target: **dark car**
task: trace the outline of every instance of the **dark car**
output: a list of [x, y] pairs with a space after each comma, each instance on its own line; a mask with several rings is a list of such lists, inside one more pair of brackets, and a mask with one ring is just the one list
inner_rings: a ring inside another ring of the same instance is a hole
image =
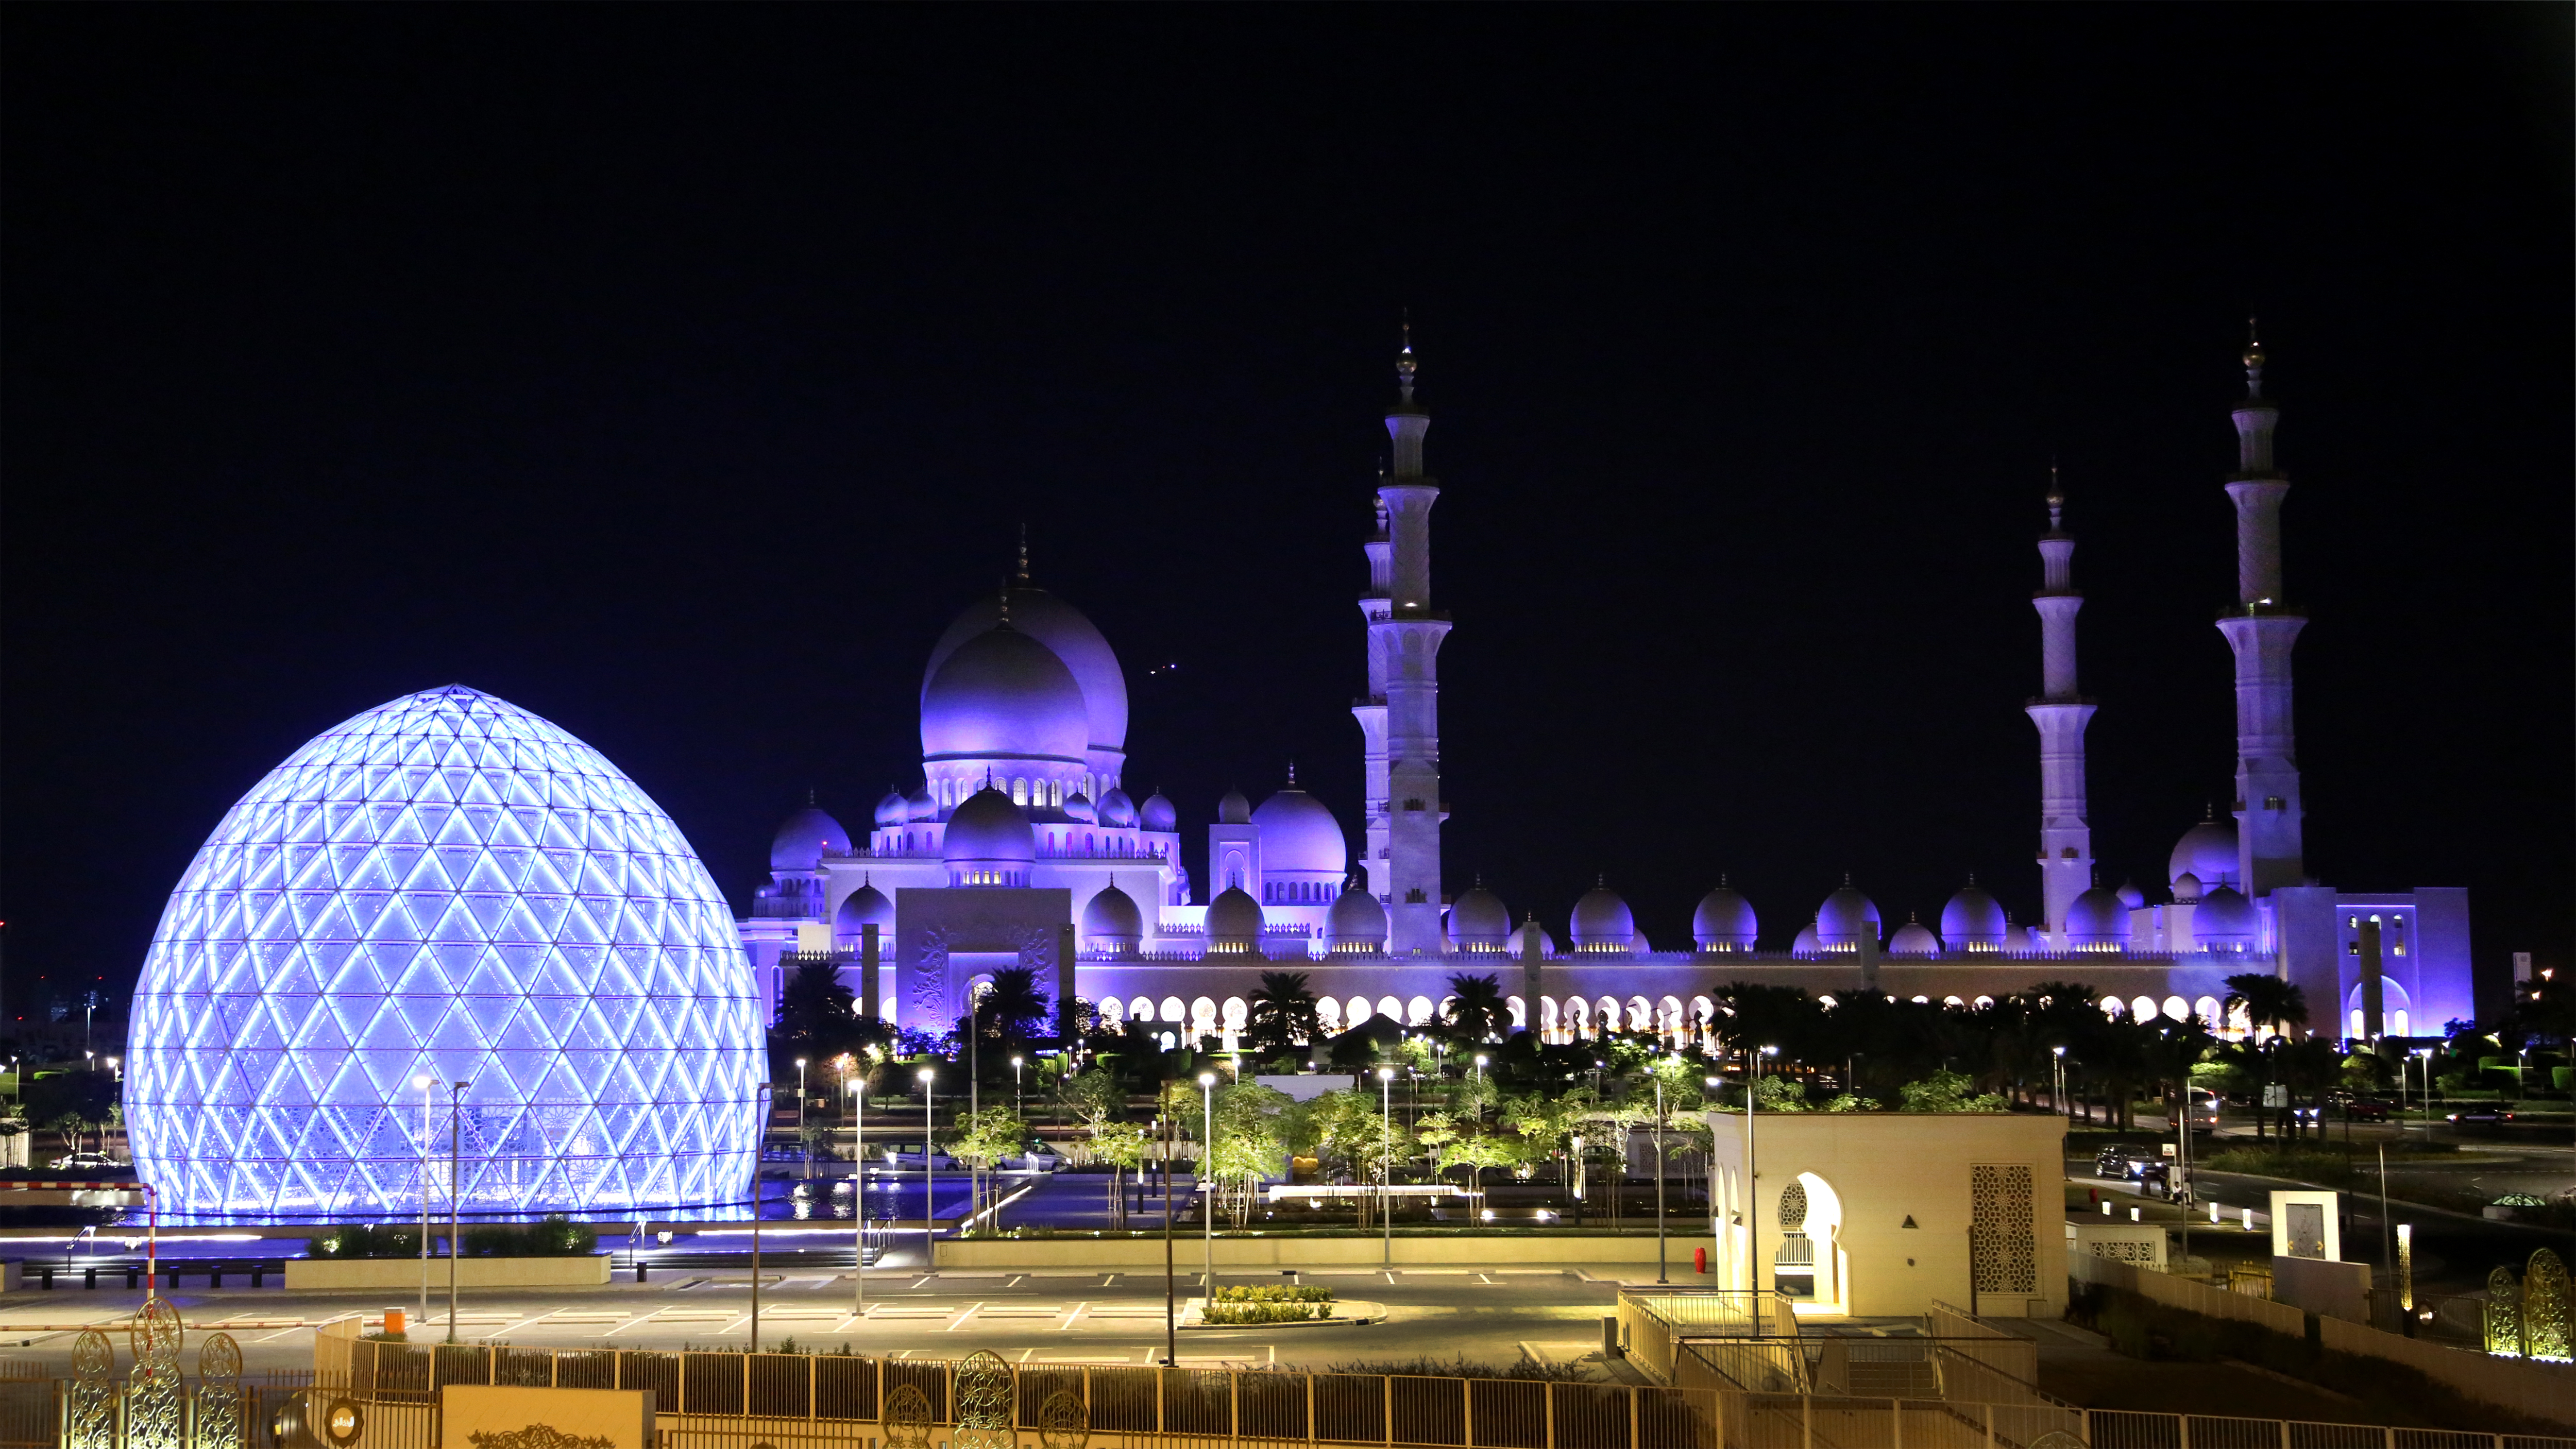
[[2364, 1098], [2351, 1098], [2340, 1102], [2341, 1114], [2350, 1120], [2380, 1122], [2389, 1121], [2393, 1110], [2391, 1104], [2376, 1099]]
[[2094, 1173], [2097, 1178], [2124, 1178], [2129, 1176], [2129, 1165], [2134, 1155], [2129, 1148], [2115, 1145], [2101, 1149], [2097, 1154], [2094, 1165]]
[[2497, 1106], [2482, 1105], [2465, 1107], [2446, 1114], [2446, 1120], [2456, 1124], [2497, 1124], [2514, 1120], [2514, 1114]]

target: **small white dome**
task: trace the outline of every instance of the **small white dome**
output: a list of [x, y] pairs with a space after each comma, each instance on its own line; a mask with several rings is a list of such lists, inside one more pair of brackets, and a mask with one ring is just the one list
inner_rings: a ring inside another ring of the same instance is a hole
[[2240, 953], [2252, 949], [2257, 931], [2257, 917], [2253, 902], [2231, 887], [2221, 886], [2205, 894], [2194, 910], [2192, 924], [2196, 944], [2204, 950]]
[[1362, 887], [1354, 883], [1348, 885], [1332, 904], [1327, 919], [1328, 946], [1336, 950], [1381, 948], [1387, 939], [1389, 930], [1386, 913], [1382, 905]]
[[1090, 949], [1118, 953], [1132, 952], [1141, 942], [1143, 931], [1142, 914], [1135, 901], [1115, 885], [1111, 884], [1095, 894], [1086, 905], [1082, 917], [1082, 933]]
[[1847, 879], [1846, 884], [1829, 895], [1817, 913], [1815, 930], [1821, 947], [1838, 950], [1855, 949], [1865, 931], [1874, 942], [1882, 937], [1880, 911], [1869, 898], [1850, 884]]
[[2028, 956], [2032, 950], [2032, 937], [2027, 927], [2007, 921], [2003, 931], [2002, 950], [2004, 954], [2014, 956]]
[[818, 808], [810, 806], [794, 812], [783, 822], [774, 836], [770, 857], [772, 871], [809, 871], [815, 869], [824, 855], [847, 855], [851, 848], [847, 833], [835, 818]]
[[1556, 955], [1556, 943], [1535, 920], [1531, 919], [1511, 935], [1509, 951], [1512, 955], [1525, 959], [1534, 957], [1542, 959]]
[[1136, 824], [1137, 816], [1133, 802], [1123, 789], [1112, 787], [1102, 795], [1097, 808], [1099, 823], [1115, 827], [1129, 827]]
[[870, 883], [863, 882], [862, 886], [843, 899], [835, 914], [833, 931], [836, 947], [856, 950], [862, 939], [864, 926], [872, 924], [878, 926], [881, 952], [890, 954], [895, 921], [894, 907], [889, 898]]
[[1097, 813], [1091, 801], [1077, 790], [1066, 798], [1062, 810], [1066, 817], [1078, 823], [1096, 823]]
[[882, 827], [894, 827], [906, 823], [908, 816], [908, 807], [904, 795], [898, 790], [890, 790], [889, 794], [881, 799], [875, 807], [873, 818], [876, 825]]
[[2203, 884], [2196, 874], [2187, 871], [2173, 880], [2171, 887], [2176, 904], [2193, 904], [2198, 902], [2203, 894]]
[[[1264, 801], [1248, 818], [1259, 828], [1264, 871], [1342, 875], [1348, 864], [1348, 847], [1341, 827], [1329, 808], [1292, 784]], [[1241, 799], [1239, 795], [1229, 795], [1229, 801]]]
[[1703, 897], [1694, 913], [1692, 931], [1695, 942], [1702, 951], [1722, 950], [1749, 951], [1757, 945], [1758, 925], [1756, 914], [1744, 896], [1722, 883]]
[[2222, 884], [2237, 884], [2239, 873], [2238, 831], [2234, 822], [2211, 818], [2193, 827], [2183, 835], [2172, 852], [2169, 863], [2169, 881], [2177, 880], [2186, 873], [2193, 874], [2204, 888]]
[[1793, 956], [1804, 957], [1813, 957], [1821, 953], [1816, 926], [1812, 923], [1802, 927], [1793, 939], [1791, 949]]
[[1995, 898], [1972, 881], [1946, 902], [1942, 912], [1939, 934], [1950, 950], [1956, 951], [1999, 950], [2005, 938], [2006, 926], [2005, 913]]
[[1177, 811], [1171, 802], [1157, 790], [1139, 808], [1139, 823], [1143, 830], [1159, 833], [1168, 833], [1177, 830]]
[[932, 795], [929, 785], [926, 781], [905, 799], [907, 823], [934, 822], [939, 818], [939, 808]]
[[2145, 904], [2144, 893], [2132, 882], [2124, 881], [2115, 893], [2125, 908], [2132, 909], [2142, 908]]
[[1252, 822], [1251, 807], [1248, 798], [1238, 789], [1229, 789], [1219, 802], [1217, 809], [1217, 823], [1222, 824], [1247, 824]]
[[1497, 895], [1479, 886], [1463, 894], [1452, 903], [1447, 922], [1447, 934], [1452, 944], [1462, 949], [1501, 950], [1511, 932], [1507, 908]]
[[2081, 894], [2069, 905], [2066, 923], [2067, 944], [2076, 949], [2104, 950], [2126, 948], [2131, 938], [2131, 923], [2127, 911], [2116, 892], [2096, 885]]
[[1205, 916], [1205, 937], [1210, 950], [1250, 951], [1258, 946], [1263, 925], [1263, 915], [1258, 902], [1240, 887], [1232, 887], [1221, 893], [1210, 903]]
[[1624, 952], [1634, 949], [1636, 934], [1632, 912], [1620, 896], [1602, 884], [1579, 898], [1572, 912], [1570, 934], [1577, 950], [1585, 952], [1603, 951]]
[[1889, 940], [1887, 948], [1890, 955], [1930, 957], [1940, 954], [1941, 942], [1932, 931], [1916, 921], [1911, 920], [1898, 929]]

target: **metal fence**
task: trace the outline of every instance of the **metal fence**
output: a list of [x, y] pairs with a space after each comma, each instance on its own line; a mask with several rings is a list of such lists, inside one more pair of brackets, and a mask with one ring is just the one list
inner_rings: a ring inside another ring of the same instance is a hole
[[[1092, 1434], [1472, 1449], [1713, 1449], [1714, 1400], [1705, 1391], [1616, 1384], [1144, 1367], [1024, 1365], [1014, 1371], [1016, 1426], [1036, 1431], [1042, 1406], [1061, 1392], [1083, 1405]], [[956, 1365], [946, 1361], [728, 1352], [528, 1349], [494, 1345], [416, 1346], [364, 1339], [351, 1345], [350, 1395], [373, 1402], [427, 1404], [446, 1383], [653, 1390], [658, 1416], [677, 1416], [683, 1437], [731, 1432], [702, 1418], [857, 1424], [876, 1423], [892, 1395], [907, 1384], [922, 1393], [934, 1425], [953, 1422]]]
[[1719, 1396], [1723, 1449], [1843, 1449], [2039, 1449], [2071, 1440], [2087, 1449], [2576, 1449], [2576, 1439], [2326, 1423], [2081, 1409], [2061, 1404], [1992, 1404], [1901, 1398], [1873, 1399], [1729, 1392]]

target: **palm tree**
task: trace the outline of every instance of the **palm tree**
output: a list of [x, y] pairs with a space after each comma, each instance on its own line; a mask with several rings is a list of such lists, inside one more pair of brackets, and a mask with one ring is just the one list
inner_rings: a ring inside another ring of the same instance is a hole
[[[2259, 1050], [2259, 1075], [2267, 1088], [2275, 1079], [2274, 1049], [2287, 1026], [2307, 1024], [2308, 1009], [2302, 988], [2266, 973], [2243, 973], [2225, 978], [2227, 993], [2222, 1002], [2222, 1012], [2232, 1014], [2241, 1008], [2257, 1029], [2270, 1028], [2272, 1038], [2261, 1043]], [[2258, 1141], [2263, 1133], [2264, 1108], [2257, 1106]], [[2285, 1135], [2295, 1120], [2294, 1116], [2285, 1121]]]
[[1318, 997], [1309, 989], [1307, 973], [1262, 971], [1259, 988], [1249, 999], [1248, 1038], [1257, 1049], [1285, 1049], [1301, 1038], [1311, 1042], [1319, 1036]]
[[1501, 1035], [1509, 1020], [1509, 1012], [1495, 975], [1452, 974], [1447, 980], [1452, 1000], [1448, 1021], [1461, 1035], [1473, 1042], [1484, 1042]]

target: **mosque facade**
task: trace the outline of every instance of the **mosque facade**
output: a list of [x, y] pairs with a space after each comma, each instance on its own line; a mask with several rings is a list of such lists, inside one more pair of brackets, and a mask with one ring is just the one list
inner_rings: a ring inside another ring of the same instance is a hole
[[1766, 944], [1754, 906], [1722, 881], [1697, 904], [1689, 943], [1648, 943], [1623, 899], [1604, 885], [1575, 901], [1562, 943], [1483, 888], [1443, 892], [1437, 655], [1451, 624], [1430, 591], [1429, 521], [1441, 489], [1423, 465], [1429, 415], [1417, 402], [1410, 342], [1400, 355], [1398, 401], [1386, 416], [1393, 466], [1378, 488], [1364, 597], [1367, 693], [1353, 707], [1366, 765], [1357, 861], [1331, 808], [1290, 782], [1258, 805], [1230, 791], [1205, 829], [1207, 880], [1183, 865], [1181, 817], [1159, 792], [1138, 800], [1125, 783], [1128, 697], [1116, 651], [1080, 611], [1030, 581], [1025, 555], [1013, 584], [963, 611], [932, 648], [920, 691], [921, 782], [886, 793], [859, 834], [812, 805], [787, 817], [773, 841], [769, 881], [738, 928], [772, 1012], [787, 972], [811, 959], [831, 960], [868, 1010], [899, 1026], [943, 1032], [962, 1016], [977, 982], [1004, 966], [1029, 966], [1053, 993], [1091, 1000], [1107, 1021], [1150, 1020], [1172, 1036], [1226, 1037], [1243, 1028], [1262, 970], [1303, 971], [1330, 1032], [1389, 1015], [1417, 1025], [1437, 1011], [1451, 973], [1498, 976], [1516, 1026], [1571, 1041], [1613, 1024], [1687, 1040], [1710, 1030], [1719, 982], [1791, 985], [1823, 999], [1868, 992], [1972, 1004], [2057, 979], [2091, 983], [2113, 1015], [2221, 1020], [2226, 976], [2262, 971], [2302, 987], [2317, 1034], [2436, 1037], [2447, 1020], [2474, 1016], [2465, 888], [2348, 892], [2307, 875], [2292, 710], [2292, 650], [2305, 618], [2283, 592], [2279, 510], [2290, 485], [2272, 458], [2278, 406], [2263, 395], [2260, 342], [2248, 345], [2246, 398], [2234, 408], [2240, 464], [2225, 484], [2236, 510], [2240, 595], [2217, 621], [2234, 654], [2238, 758], [2232, 807], [2186, 829], [2170, 856], [2165, 901], [2097, 883], [2087, 821], [2084, 738], [2096, 705], [2078, 690], [2074, 541], [2054, 482], [2041, 552], [2042, 694], [2027, 705], [2039, 737], [2042, 784], [2035, 860], [2043, 919], [2020, 925], [1972, 878], [1925, 924], [1886, 925], [1877, 906], [1849, 880]]

